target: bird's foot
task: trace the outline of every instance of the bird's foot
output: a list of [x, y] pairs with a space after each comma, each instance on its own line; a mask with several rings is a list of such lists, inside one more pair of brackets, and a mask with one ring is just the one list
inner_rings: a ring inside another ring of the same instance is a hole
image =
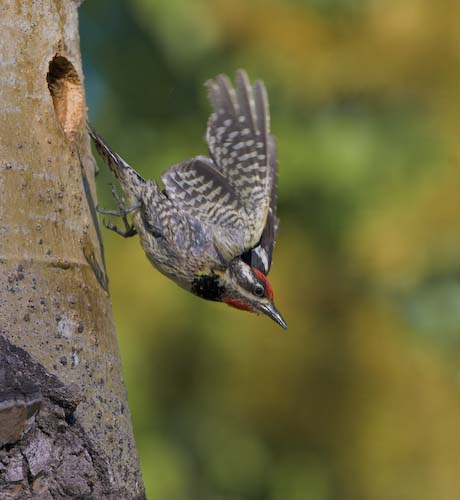
[[108, 229], [115, 232], [119, 235], [125, 238], [131, 237], [136, 235], [138, 233], [137, 232], [134, 226], [128, 222], [126, 218], [121, 219], [123, 220], [125, 226], [125, 230], [118, 228], [118, 226], [104, 219], [103, 222], [104, 226]]
[[104, 226], [108, 229], [113, 231], [122, 236], [126, 238], [133, 236], [137, 234], [135, 227], [128, 220], [127, 215], [132, 212], [140, 208], [142, 204], [138, 203], [130, 207], [126, 207], [126, 204], [124, 198], [118, 194], [115, 185], [112, 184], [112, 194], [117, 204], [119, 210], [109, 210], [97, 208], [98, 213], [105, 215], [108, 215], [121, 218], [125, 226], [125, 230], [118, 228], [117, 225], [111, 223], [104, 220], [103, 221]]

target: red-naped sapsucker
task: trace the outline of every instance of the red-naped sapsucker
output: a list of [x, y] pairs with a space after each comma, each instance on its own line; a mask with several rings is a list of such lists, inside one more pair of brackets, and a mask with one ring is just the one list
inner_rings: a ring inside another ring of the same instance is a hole
[[[209, 119], [206, 135], [210, 155], [195, 157], [172, 166], [162, 175], [164, 190], [154, 180], [145, 180], [117, 154], [106, 143], [93, 129], [89, 132], [98, 151], [121, 185], [126, 202], [114, 192], [120, 211], [101, 210], [99, 212], [122, 217], [125, 226], [123, 231], [113, 224], [105, 225], [125, 237], [139, 235], [144, 251], [154, 267], [185, 289], [205, 299], [224, 302], [239, 309], [267, 315], [285, 329], [286, 323], [274, 305], [272, 288], [266, 276], [270, 269], [278, 222], [276, 213], [277, 163], [274, 137], [270, 133], [269, 105], [264, 84], [260, 80], [251, 85], [245, 71], [238, 70], [235, 89], [225, 75], [220, 75], [206, 83], [213, 111]], [[126, 216], [132, 213], [132, 223]]]

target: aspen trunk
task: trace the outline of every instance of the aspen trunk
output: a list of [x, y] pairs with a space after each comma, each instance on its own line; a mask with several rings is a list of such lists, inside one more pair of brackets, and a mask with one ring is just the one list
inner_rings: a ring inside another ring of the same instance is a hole
[[78, 2], [67, 0], [0, 0], [0, 498], [79, 499], [124, 499], [145, 498], [127, 403], [106, 278], [102, 245], [95, 210], [94, 162], [85, 129], [86, 115], [78, 31]]

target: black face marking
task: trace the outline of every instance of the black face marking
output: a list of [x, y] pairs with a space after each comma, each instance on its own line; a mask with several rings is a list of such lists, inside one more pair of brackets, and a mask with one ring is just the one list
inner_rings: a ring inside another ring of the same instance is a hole
[[[244, 258], [245, 253], [243, 255], [233, 260], [229, 267], [234, 278], [240, 287], [252, 294], [256, 296], [262, 297], [264, 294], [264, 284], [245, 261]], [[255, 293], [255, 287], [262, 287], [260, 294]]]
[[191, 292], [204, 299], [208, 300], [217, 301], [221, 301], [224, 295], [224, 287], [220, 285], [218, 277], [214, 273], [209, 275], [196, 276], [192, 282]]
[[258, 297], [264, 297], [265, 295], [265, 290], [264, 286], [259, 283], [257, 283], [254, 287], [254, 292], [252, 293]]
[[252, 249], [249, 250], [245, 252], [241, 255], [241, 259], [248, 265], [252, 267]]

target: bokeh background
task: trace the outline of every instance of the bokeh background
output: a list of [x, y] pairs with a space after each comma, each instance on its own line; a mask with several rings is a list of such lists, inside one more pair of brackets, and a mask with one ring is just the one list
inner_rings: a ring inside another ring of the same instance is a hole
[[[290, 325], [287, 333], [268, 320], [196, 298], [175, 286], [150, 266], [136, 239], [124, 240], [104, 230], [112, 297], [134, 425], [149, 500], [455, 500], [460, 498], [460, 163], [458, 142], [460, 113], [460, 1], [451, 0], [89, 0], [81, 6], [81, 37], [90, 120], [119, 153], [145, 176], [157, 178], [169, 165], [207, 151], [203, 138], [209, 107], [202, 82], [215, 75], [245, 67], [252, 78], [263, 78], [268, 88], [280, 162], [279, 207], [281, 226], [271, 275], [277, 303]], [[102, 167], [97, 181], [101, 205], [112, 206], [107, 170]]]

